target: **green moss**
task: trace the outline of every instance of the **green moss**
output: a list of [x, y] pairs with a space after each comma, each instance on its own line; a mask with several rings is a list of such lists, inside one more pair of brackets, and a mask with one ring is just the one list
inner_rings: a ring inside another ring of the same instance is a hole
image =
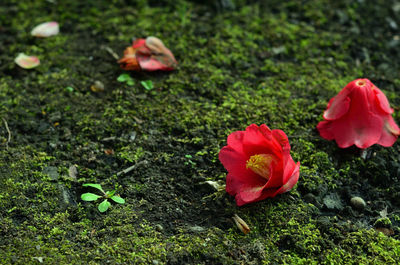
[[[44, 264], [104, 263], [171, 264], [394, 264], [400, 259], [398, 207], [399, 146], [388, 149], [373, 146], [370, 159], [362, 160], [357, 150], [339, 150], [335, 143], [323, 140], [315, 129], [329, 100], [353, 78], [367, 77], [384, 90], [393, 106], [400, 104], [396, 89], [399, 84], [396, 45], [389, 19], [397, 21], [392, 9], [394, 1], [365, 5], [359, 2], [315, 0], [304, 3], [296, 1], [270, 1], [263, 3], [249, 3], [245, 1], [222, 1], [219, 5], [193, 1], [107, 1], [62, 2], [8, 0], [0, 5], [0, 31], [5, 34], [0, 40], [0, 61], [0, 117], [7, 121], [12, 136], [7, 148], [8, 131], [0, 120], [0, 216], [0, 256], [3, 263], [28, 264], [38, 261], [33, 257], [43, 257]], [[244, 129], [251, 123], [266, 123], [271, 129], [283, 129], [291, 142], [293, 160], [302, 162], [299, 183], [291, 192], [247, 207], [236, 208], [233, 198], [223, 192], [216, 192], [203, 184], [205, 180], [225, 180], [226, 172], [218, 161], [218, 154], [229, 133]], [[170, 73], [129, 73], [136, 85], [131, 86], [118, 82], [117, 77], [123, 72], [105, 47], [121, 55], [132, 37], [159, 36], [176, 56], [180, 68]], [[102, 183], [108, 188], [116, 187], [127, 203], [123, 205], [114, 204], [106, 214], [100, 214], [94, 204], [81, 201], [82, 183]], [[325, 194], [334, 192], [344, 202], [355, 193], [362, 193], [370, 208], [363, 213], [363, 225], [347, 203], [341, 213], [325, 210], [320, 202]], [[40, 22], [58, 19], [62, 33], [51, 38], [37, 39], [30, 36], [29, 31]], [[18, 52], [32, 53], [40, 57], [42, 65], [29, 71], [18, 68], [12, 61]], [[365, 228], [373, 225], [382, 205], [391, 205], [387, 218], [379, 219], [375, 225], [391, 226], [395, 233], [392, 238]], [[245, 236], [230, 220], [235, 212], [249, 224], [251, 232]], [[105, 92], [93, 93], [89, 87], [97, 80], [105, 84]], [[147, 92], [139, 83], [150, 79], [155, 87]], [[53, 179], [44, 169], [56, 168], [59, 176]], [[307, 193], [315, 197], [314, 205], [303, 202]], [[133, 165], [137, 166], [127, 174], [116, 174]], [[70, 175], [69, 167], [75, 165], [79, 173]], [[222, 2], [230, 2], [230, 8], [222, 9]], [[394, 116], [397, 121], [400, 114], [395, 110]]]
[[390, 228], [392, 224], [389, 218], [385, 217], [386, 218], [379, 218], [379, 219], [375, 221], [374, 226], [375, 227], [383, 227]]

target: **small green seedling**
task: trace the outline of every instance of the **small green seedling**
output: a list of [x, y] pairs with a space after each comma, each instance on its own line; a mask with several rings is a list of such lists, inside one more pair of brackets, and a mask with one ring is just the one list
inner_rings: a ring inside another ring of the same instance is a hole
[[133, 86], [135, 84], [134, 80], [129, 74], [125, 73], [123, 74], [121, 74], [117, 79], [118, 82], [124, 83], [124, 82], [129, 86]]
[[192, 155], [188, 154], [184, 156], [186, 157], [184, 158], [187, 158], [187, 161], [184, 162], [185, 165], [189, 165], [190, 164], [192, 168], [195, 168], [196, 164], [196, 162], [192, 161], [192, 157], [193, 159]]
[[67, 86], [66, 89], [68, 92], [73, 92], [74, 90], [74, 88], [70, 86]]
[[99, 199], [100, 198], [104, 198], [104, 201], [99, 204], [97, 209], [101, 212], [105, 212], [111, 205], [111, 203], [107, 200], [109, 199], [113, 200], [115, 202], [120, 204], [124, 204], [125, 200], [119, 196], [118, 195], [114, 195], [116, 191], [117, 190], [109, 191], [105, 192], [102, 188], [100, 184], [96, 184], [86, 183], [88, 184], [84, 184], [81, 186], [88, 187], [92, 187], [102, 192], [103, 194], [102, 196], [92, 193], [85, 193], [81, 195], [81, 199], [84, 201], [95, 201]]
[[153, 82], [150, 80], [145, 80], [147, 81], [142, 81], [140, 82], [143, 87], [147, 90], [152, 90], [154, 87]]

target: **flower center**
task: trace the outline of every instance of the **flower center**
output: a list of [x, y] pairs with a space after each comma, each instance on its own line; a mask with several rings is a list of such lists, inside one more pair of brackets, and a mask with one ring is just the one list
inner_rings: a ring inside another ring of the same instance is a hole
[[268, 180], [269, 179], [271, 163], [275, 160], [273, 156], [274, 155], [266, 154], [258, 154], [250, 157], [246, 162], [246, 168], [249, 169], [249, 168], [255, 173]]
[[364, 80], [358, 80], [356, 83], [357, 86], [362, 87], [366, 85], [366, 81]]

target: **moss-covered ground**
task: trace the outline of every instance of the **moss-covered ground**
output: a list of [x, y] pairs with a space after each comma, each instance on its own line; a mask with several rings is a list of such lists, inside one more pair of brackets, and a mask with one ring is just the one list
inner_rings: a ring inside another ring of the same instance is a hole
[[[349, 82], [360, 77], [366, 77], [385, 92], [395, 110], [394, 119], [400, 123], [400, 34], [400, 3], [394, 0], [362, 1], [328, 0], [292, 1], [157, 1], [89, 0], [81, 1], [3, 0], [0, 4], [0, 229], [0, 264], [399, 264], [400, 258], [400, 144], [387, 148], [373, 146], [363, 160], [357, 148], [339, 149], [335, 143], [322, 139], [315, 128], [329, 99]], [[271, 129], [283, 129], [289, 137], [294, 160], [301, 162], [300, 180], [293, 190], [278, 197], [238, 208], [232, 197], [207, 185], [207, 180], [224, 182], [226, 173], [217, 156], [229, 133], [246, 128], [250, 123], [267, 124]], [[175, 55], [180, 68], [170, 73], [129, 73], [136, 83], [131, 86], [116, 80], [123, 72], [109, 50], [121, 55], [132, 39], [152, 35], [160, 37]], [[108, 190], [117, 189], [125, 204], [113, 204], [107, 212], [99, 213], [97, 204], [80, 200], [81, 193], [95, 191], [81, 186], [85, 183], [98, 183]], [[61, 34], [45, 39], [32, 38], [29, 31], [38, 23], [57, 20], [61, 26]], [[42, 65], [32, 70], [20, 69], [13, 61], [19, 52], [39, 56]], [[245, 236], [230, 219], [236, 213], [249, 224], [251, 232]], [[349, 199], [355, 196], [361, 196], [367, 204], [364, 210], [353, 209]], [[106, 86], [104, 92], [94, 92], [89, 88], [98, 80]], [[143, 80], [152, 80], [155, 89], [147, 90], [139, 83]], [[116, 174], [134, 165], [134, 171]]]

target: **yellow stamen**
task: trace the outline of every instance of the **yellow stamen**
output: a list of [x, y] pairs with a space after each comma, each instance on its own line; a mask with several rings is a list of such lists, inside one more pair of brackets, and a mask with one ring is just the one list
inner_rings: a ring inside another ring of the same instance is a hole
[[275, 160], [273, 155], [267, 154], [258, 154], [250, 157], [246, 162], [246, 166], [247, 170], [249, 168], [255, 173], [268, 180], [269, 179], [271, 163]]

